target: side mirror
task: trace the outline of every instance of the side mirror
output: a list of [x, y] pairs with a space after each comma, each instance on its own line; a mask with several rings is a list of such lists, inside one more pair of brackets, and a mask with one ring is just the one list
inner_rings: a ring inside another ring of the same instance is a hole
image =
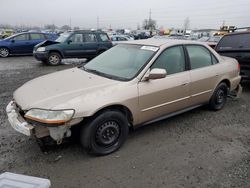
[[68, 44], [72, 43], [72, 40], [68, 40], [67, 42]]
[[157, 79], [165, 78], [167, 74], [167, 73], [165, 69], [155, 68], [151, 70], [150, 71], [146, 76], [145, 74], [144, 80]]

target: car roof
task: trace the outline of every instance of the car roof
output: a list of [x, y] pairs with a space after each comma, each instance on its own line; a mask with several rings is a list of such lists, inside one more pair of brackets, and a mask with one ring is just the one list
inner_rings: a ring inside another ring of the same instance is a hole
[[185, 40], [169, 39], [155, 39], [151, 38], [153, 39], [136, 40], [124, 42], [126, 44], [143, 45], [153, 46], [160, 47], [164, 47], [176, 45], [189, 44], [195, 44], [206, 45], [203, 43], [189, 40]]
[[105, 32], [97, 30], [77, 30], [68, 32], [69, 33], [98, 33], [107, 34]]
[[242, 34], [250, 34], [250, 33], [249, 29], [248, 31], [244, 31], [236, 32], [229, 33], [223, 36], [237, 35]]

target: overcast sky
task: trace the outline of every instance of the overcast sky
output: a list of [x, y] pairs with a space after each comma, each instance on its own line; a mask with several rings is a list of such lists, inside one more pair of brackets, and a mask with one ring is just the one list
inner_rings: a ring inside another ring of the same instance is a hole
[[167, 0], [0, 0], [0, 24], [43, 26], [46, 24], [54, 24], [58, 26], [66, 25], [79, 26], [82, 28], [97, 28], [97, 17], [99, 17], [99, 24], [101, 28], [105, 27], [120, 28], [127, 28], [136, 29], [138, 24], [141, 26], [143, 20], [148, 18], [150, 9], [152, 13], [152, 19], [156, 20], [159, 27], [170, 28], [174, 27], [179, 28], [183, 27], [185, 18], [189, 17], [190, 23], [190, 28], [194, 29], [197, 28], [219, 28], [225, 20], [225, 25], [234, 25], [238, 27], [250, 26], [250, 0]]

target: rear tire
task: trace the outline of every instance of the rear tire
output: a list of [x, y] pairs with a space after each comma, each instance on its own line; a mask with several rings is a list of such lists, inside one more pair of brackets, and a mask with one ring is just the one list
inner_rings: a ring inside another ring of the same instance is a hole
[[8, 49], [4, 47], [0, 47], [0, 57], [3, 57], [4, 58], [9, 56], [9, 50]]
[[229, 92], [229, 89], [226, 83], [223, 82], [219, 84], [216, 88], [209, 102], [209, 105], [210, 109], [217, 111], [217, 110], [221, 110], [224, 106], [226, 104], [228, 92]]
[[61, 59], [62, 59], [60, 54], [56, 52], [51, 52], [48, 57], [48, 61], [47, 62], [49, 65], [56, 66], [61, 64]]
[[129, 128], [128, 125], [128, 121], [126, 117], [121, 112], [117, 111], [108, 110], [92, 118], [83, 127], [81, 131], [81, 135], [80, 137], [82, 146], [86, 149], [87, 152], [96, 155], [106, 155], [111, 153], [114, 152], [120, 148], [125, 141], [127, 137]]

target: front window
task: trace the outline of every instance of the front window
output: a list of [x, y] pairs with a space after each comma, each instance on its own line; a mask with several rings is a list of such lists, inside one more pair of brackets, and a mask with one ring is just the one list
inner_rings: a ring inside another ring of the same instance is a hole
[[17, 41], [29, 40], [29, 35], [27, 34], [23, 34], [19, 35], [13, 38], [16, 42]]
[[56, 42], [60, 42], [61, 43], [66, 42], [66, 41], [71, 34], [72, 33], [62, 33], [56, 40]]
[[151, 67], [151, 69], [155, 68], [159, 68], [164, 69], [167, 71], [167, 75], [169, 75], [185, 71], [185, 59], [184, 52], [182, 46], [176, 46], [167, 49], [159, 56], [155, 62]]
[[159, 48], [151, 46], [131, 45], [118, 45], [105, 52], [88, 63], [83, 67], [84, 70], [106, 77], [113, 79], [122, 80], [129, 80], [135, 77], [146, 63], [151, 59], [158, 49]]

